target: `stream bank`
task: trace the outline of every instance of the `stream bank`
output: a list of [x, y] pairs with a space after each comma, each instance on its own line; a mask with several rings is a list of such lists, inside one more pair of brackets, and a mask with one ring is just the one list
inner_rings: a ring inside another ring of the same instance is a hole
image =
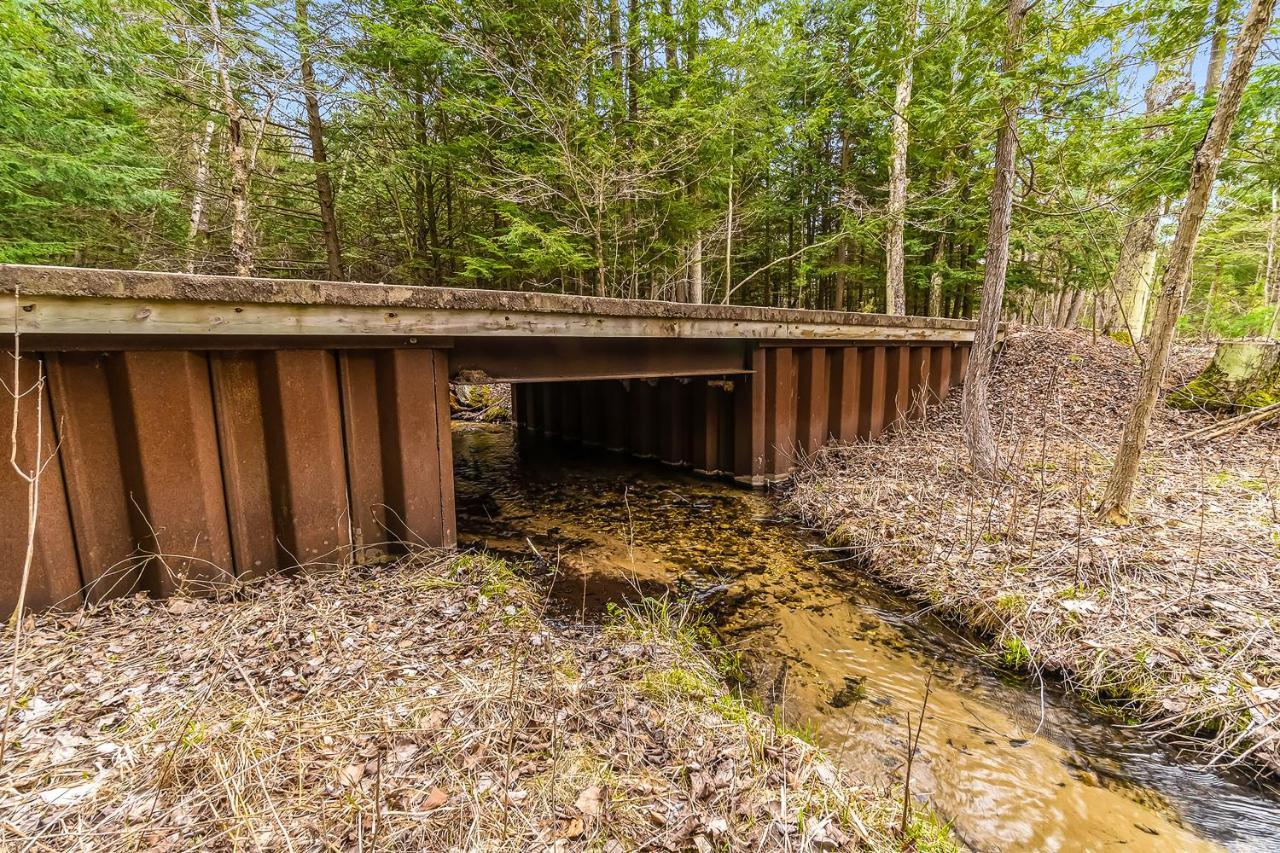
[[[1104, 485], [1141, 369], [1131, 350], [1105, 337], [1093, 342], [1087, 333], [1038, 330], [1011, 335], [996, 362], [992, 393], [1000, 453], [1009, 475], [995, 484], [970, 477], [963, 454], [958, 401], [950, 401], [925, 421], [900, 427], [878, 442], [826, 448], [794, 478], [787, 502], [791, 510], [847, 548], [840, 553], [858, 559], [867, 571], [956, 624], [976, 630], [1011, 667], [1057, 673], [1072, 690], [1116, 708], [1129, 719], [1185, 748], [1185, 760], [1239, 768], [1273, 785], [1280, 768], [1280, 430], [1261, 429], [1202, 443], [1182, 436], [1213, 421], [1210, 415], [1158, 406], [1128, 527], [1095, 523], [1091, 514]], [[1177, 387], [1201, 370], [1205, 353], [1180, 349], [1167, 387]]]
[[[679, 610], [650, 608], [620, 614], [599, 627], [548, 622], [542, 592], [491, 556], [421, 553], [392, 564], [312, 566], [291, 576], [272, 576], [221, 600], [129, 597], [89, 610], [31, 616], [17, 675], [19, 699], [0, 778], [0, 850], [262, 850], [549, 850], [900, 849], [896, 806], [869, 789], [852, 787], [819, 751], [731, 696]], [[916, 850], [953, 851], [946, 832], [920, 809], [908, 832]]]
[[933, 803], [965, 843], [977, 850], [1269, 850], [1280, 836], [1280, 810], [1275, 801], [1230, 775], [1185, 767], [1162, 743], [1097, 716], [1054, 686], [999, 673], [977, 661], [977, 649], [930, 613], [880, 587], [842, 557], [782, 519], [766, 496], [615, 456], [529, 442], [516, 443], [507, 428], [458, 425], [453, 434], [461, 543], [516, 558], [551, 585], [566, 623], [588, 623], [610, 603], [668, 592], [701, 602], [714, 618], [726, 649], [741, 653], [745, 695], [815, 738], [835, 762], [869, 784], [893, 785], [901, 778], [908, 715], [917, 724], [926, 682], [933, 681], [912, 778], [912, 793]]

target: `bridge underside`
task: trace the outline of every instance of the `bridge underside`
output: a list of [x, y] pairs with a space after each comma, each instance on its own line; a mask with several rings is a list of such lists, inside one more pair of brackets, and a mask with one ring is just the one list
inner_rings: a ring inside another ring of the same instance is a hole
[[846, 442], [877, 437], [896, 421], [920, 415], [944, 399], [950, 388], [963, 380], [969, 348], [947, 345], [857, 346], [802, 345], [754, 347], [748, 355], [749, 371], [724, 375], [521, 383], [513, 387], [514, 418], [521, 432], [562, 439], [691, 469], [702, 474], [730, 476], [740, 482], [758, 486], [787, 477], [799, 459], [833, 440]]
[[[133, 593], [197, 592], [299, 566], [398, 553], [413, 545], [452, 547], [455, 540], [449, 382], [511, 382], [519, 432], [576, 441], [758, 485], [786, 477], [801, 456], [832, 440], [872, 439], [899, 420], [922, 414], [964, 378], [973, 326], [952, 321], [707, 306], [677, 306], [562, 297], [0, 266], [0, 326], [20, 330], [16, 463], [38, 486], [32, 548], [27, 547], [32, 483], [6, 464], [0, 475], [0, 611], [15, 608], [29, 556], [25, 607], [75, 606]], [[0, 405], [0, 434], [11, 435], [15, 407]], [[6, 387], [14, 381], [13, 360], [4, 358]]]

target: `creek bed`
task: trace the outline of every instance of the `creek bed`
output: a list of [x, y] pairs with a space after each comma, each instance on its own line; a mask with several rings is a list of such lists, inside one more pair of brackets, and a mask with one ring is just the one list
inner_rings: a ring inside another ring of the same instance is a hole
[[487, 548], [541, 566], [565, 619], [589, 619], [609, 603], [670, 591], [701, 600], [727, 645], [741, 652], [755, 697], [799, 728], [810, 728], [829, 754], [869, 781], [896, 781], [904, 763], [908, 717], [915, 727], [929, 683], [929, 697], [912, 776], [913, 793], [930, 799], [964, 842], [977, 850], [1280, 850], [1280, 802], [1236, 777], [1180, 763], [1167, 746], [1088, 709], [1049, 683], [1002, 674], [978, 660], [979, 649], [916, 605], [879, 587], [803, 531], [777, 518], [774, 504], [758, 493], [613, 455], [515, 439], [509, 426], [457, 424], [453, 433], [460, 544]]

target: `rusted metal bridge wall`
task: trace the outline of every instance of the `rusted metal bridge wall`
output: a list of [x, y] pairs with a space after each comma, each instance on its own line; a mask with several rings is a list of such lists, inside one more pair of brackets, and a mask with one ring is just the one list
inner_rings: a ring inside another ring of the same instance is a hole
[[[139, 591], [158, 596], [251, 578], [291, 567], [401, 549], [410, 543], [449, 547], [455, 540], [448, 381], [516, 383], [516, 414], [523, 430], [610, 448], [758, 485], [785, 477], [800, 456], [831, 439], [870, 438], [939, 401], [963, 376], [976, 326], [950, 319], [590, 298], [555, 294], [0, 265], [0, 325], [22, 342], [17, 381], [16, 465], [0, 464], [0, 613], [13, 610], [26, 573], [28, 607], [72, 606]], [[16, 469], [37, 470], [38, 511], [29, 546], [27, 512], [33, 489]], [[0, 434], [11, 435], [15, 407], [0, 404]], [[5, 358], [5, 383], [13, 382], [13, 359]]]
[[[144, 350], [106, 353], [58, 352], [25, 354], [19, 362], [19, 466], [28, 471], [40, 467], [38, 505], [26, 607], [72, 606], [139, 591], [162, 596], [181, 588], [196, 592], [234, 577], [246, 579], [301, 564], [350, 557], [352, 545], [366, 555], [396, 549], [401, 541], [448, 547], [455, 539], [448, 413], [448, 358], [437, 349], [328, 350], [289, 349], [252, 351]], [[17, 603], [27, 547], [29, 484], [6, 463], [0, 477], [0, 506], [12, 508], [0, 526], [0, 611], [10, 612]], [[0, 429], [10, 435], [14, 407], [0, 406]]]
[[968, 344], [912, 345], [807, 345], [754, 347], [748, 355], [750, 372], [726, 375], [520, 383], [514, 387], [515, 418], [522, 433], [563, 439], [688, 468], [700, 473], [731, 476], [741, 482], [760, 485], [787, 477], [800, 457], [829, 442], [875, 438], [898, 421], [922, 415], [963, 381], [969, 354]]

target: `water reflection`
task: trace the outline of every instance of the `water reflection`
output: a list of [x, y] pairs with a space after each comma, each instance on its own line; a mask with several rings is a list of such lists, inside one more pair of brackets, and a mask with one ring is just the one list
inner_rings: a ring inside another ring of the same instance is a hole
[[907, 715], [917, 720], [930, 674], [931, 689], [912, 789], [931, 798], [964, 840], [978, 850], [1280, 850], [1280, 803], [1232, 778], [1180, 766], [1162, 745], [1101, 720], [1055, 689], [999, 675], [975, 662], [970, 644], [920, 609], [874, 585], [791, 525], [776, 522], [773, 504], [759, 494], [608, 455], [540, 445], [517, 450], [509, 429], [459, 424], [454, 433], [460, 539], [537, 561], [555, 573], [557, 598], [573, 612], [591, 613], [606, 602], [670, 588], [704, 599], [727, 641], [746, 653], [758, 692], [794, 722], [811, 721], [828, 751], [865, 778], [888, 780], [899, 774], [905, 751]]

